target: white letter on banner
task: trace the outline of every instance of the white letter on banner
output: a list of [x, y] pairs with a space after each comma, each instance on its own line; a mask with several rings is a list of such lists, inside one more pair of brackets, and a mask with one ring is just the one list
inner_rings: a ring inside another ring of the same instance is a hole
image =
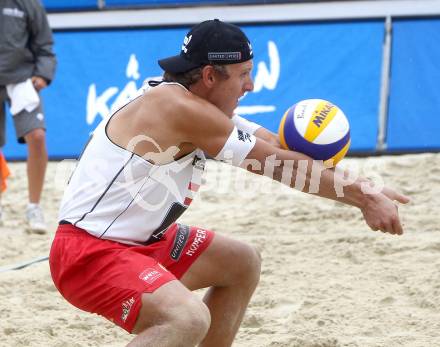
[[124, 88], [119, 94], [113, 103], [111, 107], [111, 112], [114, 112], [132, 99], [137, 95], [138, 89], [135, 82], [133, 81], [129, 81]]
[[93, 123], [95, 119], [98, 114], [103, 118], [107, 117], [110, 111], [107, 105], [107, 101], [112, 97], [118, 92], [118, 88], [114, 87], [111, 87], [105, 90], [101, 96], [97, 97], [96, 92], [96, 85], [92, 83], [89, 87], [87, 102], [87, 110], [86, 121], [89, 125]]
[[136, 80], [140, 78], [139, 69], [139, 64], [135, 54], [131, 54], [126, 69], [126, 74], [127, 78], [130, 78], [131, 77]]
[[275, 89], [279, 78], [280, 72], [280, 60], [278, 51], [277, 47], [273, 41], [268, 41], [268, 51], [270, 62], [270, 72], [269, 72], [265, 63], [263, 62], [259, 62], [257, 68], [257, 72], [255, 77], [254, 88], [254, 92], [259, 92], [264, 87], [270, 90]]
[[[93, 123], [98, 113], [104, 120], [109, 114], [111, 109], [113, 112], [118, 106], [126, 102], [131, 98], [136, 95], [137, 87], [134, 81], [129, 81], [113, 103], [110, 110], [106, 103], [120, 90], [116, 87], [111, 87], [105, 90], [101, 96], [97, 97], [96, 90], [96, 84], [90, 84], [87, 99], [87, 112], [86, 121], [89, 125]], [[139, 64], [135, 54], [131, 54], [126, 68], [126, 74], [127, 78], [131, 77], [136, 80], [140, 78], [139, 69]]]

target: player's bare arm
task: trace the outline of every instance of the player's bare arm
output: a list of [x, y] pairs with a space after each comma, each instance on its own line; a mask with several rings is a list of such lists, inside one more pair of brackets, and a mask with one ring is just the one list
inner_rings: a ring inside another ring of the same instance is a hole
[[[403, 230], [398, 217], [397, 208], [394, 202], [407, 203], [409, 198], [386, 187], [382, 193], [374, 194], [367, 194], [362, 187], [369, 183], [366, 179], [359, 179], [351, 184], [347, 184], [342, 171], [326, 168], [321, 162], [313, 160], [309, 157], [301, 153], [280, 149], [258, 139], [256, 144], [247, 157], [249, 163], [256, 160], [261, 166], [247, 165], [246, 170], [262, 175], [268, 172], [264, 170], [267, 160], [275, 162], [272, 178], [304, 192], [310, 192], [312, 183], [317, 189], [314, 194], [360, 208], [368, 225], [374, 230], [379, 230], [393, 234], [402, 234]], [[295, 180], [300, 177], [304, 180], [304, 184], [298, 187]], [[286, 183], [286, 168], [291, 171], [290, 179]], [[335, 187], [341, 187], [343, 194], [338, 194]], [[319, 176], [314, 176], [317, 172]]]
[[[257, 137], [255, 145], [246, 158], [245, 166], [248, 171], [262, 175], [269, 173], [270, 178], [287, 184], [293, 188], [299, 189], [304, 192], [311, 192], [311, 185], [315, 184], [317, 189], [314, 194], [360, 208], [368, 225], [374, 230], [380, 230], [394, 234], [402, 234], [402, 229], [397, 212], [397, 208], [393, 200], [403, 203], [409, 202], [407, 197], [388, 189], [388, 194], [365, 194], [361, 186], [366, 180], [360, 180], [348, 185], [341, 172], [336, 170], [326, 168], [323, 164], [299, 152], [284, 150]], [[208, 103], [202, 108], [195, 104], [192, 108], [188, 105], [186, 118], [189, 122], [181, 121], [179, 128], [184, 131], [189, 141], [215, 158], [225, 145], [234, 128], [232, 122], [215, 107]], [[299, 187], [295, 184], [298, 177], [304, 179], [304, 184]], [[290, 170], [288, 183], [285, 180], [286, 170]], [[268, 172], [265, 168], [268, 164], [273, 165], [273, 169]], [[343, 194], [338, 194], [335, 187], [341, 187]]]
[[281, 148], [281, 146], [278, 135], [274, 133], [263, 127], [259, 127], [254, 134], [256, 137], [261, 139], [278, 148]]
[[[313, 175], [318, 172], [317, 190], [314, 194], [360, 208], [368, 225], [374, 230], [380, 230], [394, 234], [402, 234], [402, 229], [397, 212], [397, 208], [392, 200], [404, 203], [409, 202], [406, 197], [395, 192], [391, 194], [365, 194], [362, 189], [362, 181], [358, 180], [351, 184], [347, 185], [341, 172], [326, 168], [318, 162], [303, 154], [278, 148], [261, 139], [256, 139], [256, 144], [247, 157], [247, 164], [246, 169], [251, 172], [262, 175], [266, 172], [265, 168], [269, 160], [276, 161], [271, 178], [284, 183], [283, 174], [286, 168], [292, 172], [288, 175], [292, 178], [287, 184], [293, 188], [298, 188], [295, 184], [297, 177], [303, 177], [305, 183], [300, 189], [304, 192], [310, 192], [311, 183], [316, 184], [316, 179]], [[226, 117], [222, 117], [220, 111], [214, 106], [207, 105], [202, 109], [198, 108], [188, 112], [188, 118], [192, 121], [182, 127], [191, 142], [214, 157], [220, 152], [227, 141], [234, 127]], [[334, 186], [342, 187], [343, 195], [339, 197]], [[189, 126], [189, 124], [199, 124], [196, 126]]]

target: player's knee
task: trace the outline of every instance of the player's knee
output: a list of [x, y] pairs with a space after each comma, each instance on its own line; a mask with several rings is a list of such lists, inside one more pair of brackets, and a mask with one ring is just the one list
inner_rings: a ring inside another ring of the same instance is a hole
[[249, 246], [249, 251], [248, 249], [249, 257], [248, 263], [249, 269], [249, 274], [252, 279], [253, 279], [257, 284], [260, 278], [262, 259], [261, 254], [259, 250], [253, 246]]
[[132, 332], [138, 334], [150, 328], [159, 328], [162, 333], [173, 338], [179, 336], [189, 345], [196, 345], [204, 338], [210, 326], [211, 319], [209, 310], [202, 300], [191, 294], [190, 296], [186, 295], [176, 297], [169, 301], [169, 304], [164, 305], [162, 300], [154, 301], [150, 301], [148, 306], [142, 308], [135, 327]]
[[37, 146], [41, 146], [40, 147], [45, 145], [45, 141], [46, 135], [44, 129], [36, 128], [38, 129], [34, 129], [27, 134], [25, 136], [25, 140], [28, 145]]
[[183, 331], [186, 336], [185, 340], [190, 341], [194, 344], [198, 344], [206, 335], [209, 329], [211, 322], [211, 318], [209, 310], [205, 304], [200, 299], [195, 299], [180, 308], [179, 313], [174, 315], [174, 327], [180, 335]]
[[190, 310], [189, 315], [187, 318], [187, 324], [188, 328], [192, 330], [194, 334], [197, 341], [201, 341], [206, 335], [209, 329], [211, 322], [211, 318], [209, 310], [205, 304], [201, 300], [198, 305], [194, 305]]
[[245, 278], [253, 285], [258, 283], [260, 276], [262, 259], [260, 253], [254, 246], [242, 243], [237, 250], [238, 254], [237, 258], [239, 260], [236, 264], [236, 276], [242, 283]]

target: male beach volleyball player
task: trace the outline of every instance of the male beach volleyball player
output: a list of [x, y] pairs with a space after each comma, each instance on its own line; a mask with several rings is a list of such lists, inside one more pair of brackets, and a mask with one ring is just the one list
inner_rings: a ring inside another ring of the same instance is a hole
[[[252, 294], [259, 280], [260, 258], [256, 250], [251, 246], [204, 229], [175, 223], [176, 219], [186, 210], [199, 186], [205, 161], [204, 153], [221, 160], [226, 159], [238, 167], [247, 159], [260, 165], [248, 165], [247, 170], [262, 175], [266, 158], [275, 156], [282, 163], [275, 167], [273, 180], [280, 180], [285, 161], [311, 160], [308, 156], [278, 148], [275, 134], [233, 115], [240, 97], [254, 88], [251, 74], [253, 53], [248, 39], [238, 27], [216, 20], [210, 20], [197, 25], [187, 34], [179, 55], [158, 61], [165, 71], [164, 81], [153, 88], [141, 91], [138, 97], [115, 112], [98, 126], [84, 151], [66, 190], [60, 211], [60, 223], [50, 254], [51, 273], [57, 288], [68, 301], [82, 310], [100, 314], [130, 332], [138, 334], [127, 346], [203, 346], [215, 347], [231, 345]], [[337, 197], [334, 188], [343, 179], [330, 170], [323, 170], [318, 195], [359, 207], [369, 227], [393, 234], [402, 234], [395, 201], [406, 202], [406, 197], [388, 189], [376, 195], [363, 195], [359, 181], [344, 188], [344, 197]], [[209, 287], [203, 301], [190, 291]], [[311, 164], [303, 173], [306, 177], [306, 191], [311, 179]], [[292, 185], [300, 169], [295, 165], [292, 171]]]

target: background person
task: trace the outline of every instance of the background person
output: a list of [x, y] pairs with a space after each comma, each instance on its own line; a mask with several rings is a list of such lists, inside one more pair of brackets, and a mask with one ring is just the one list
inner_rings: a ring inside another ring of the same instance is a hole
[[27, 144], [28, 149], [27, 168], [29, 203], [26, 210], [26, 217], [29, 229], [36, 232], [46, 232], [46, 225], [40, 203], [48, 157], [46, 147], [46, 128], [41, 97], [38, 92], [47, 86], [52, 80], [54, 76], [56, 61], [52, 47], [53, 43], [52, 34], [44, 9], [38, 0], [1, 0], [0, 5], [0, 129], [0, 147], [5, 144], [5, 105], [9, 104], [12, 115], [18, 142]]

